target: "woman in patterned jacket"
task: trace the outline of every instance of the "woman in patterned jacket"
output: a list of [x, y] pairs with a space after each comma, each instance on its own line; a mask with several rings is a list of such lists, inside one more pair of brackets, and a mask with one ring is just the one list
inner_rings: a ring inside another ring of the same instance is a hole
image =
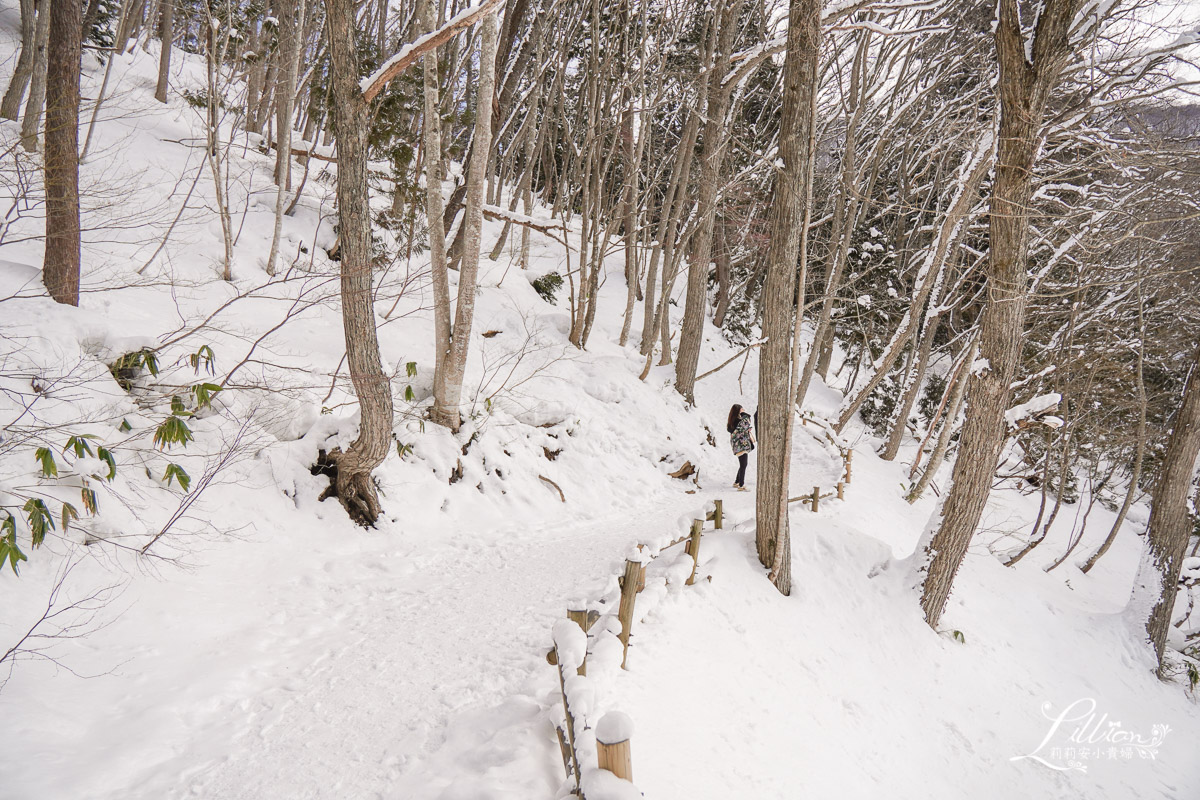
[[730, 410], [727, 422], [727, 431], [730, 435], [731, 445], [734, 453], [738, 459], [739, 467], [733, 487], [741, 491], [745, 491], [745, 474], [748, 461], [748, 453], [755, 448], [755, 439], [753, 429], [753, 418], [738, 404], [734, 404]]

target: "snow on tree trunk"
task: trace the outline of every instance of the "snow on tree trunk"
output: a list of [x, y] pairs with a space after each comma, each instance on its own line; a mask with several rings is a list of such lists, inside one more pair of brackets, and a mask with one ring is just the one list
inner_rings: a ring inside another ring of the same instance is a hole
[[1176, 417], [1158, 481], [1154, 487], [1146, 544], [1134, 584], [1133, 595], [1128, 613], [1145, 622], [1148, 639], [1153, 647], [1160, 674], [1164, 664], [1164, 654], [1186, 548], [1192, 529], [1188, 503], [1197, 458], [1200, 453], [1200, 380], [1196, 374], [1200, 362], [1200, 350], [1197, 349]]
[[956, 575], [987, 502], [999, 457], [1007, 435], [1004, 413], [1008, 408], [1010, 386], [1019, 361], [1027, 298], [1027, 265], [1033, 174], [1047, 103], [1071, 52], [1069, 34], [1079, 0], [1048, 0], [1032, 34], [1032, 65], [1027, 59], [1017, 0], [1000, 0], [998, 22], [994, 35], [999, 65], [998, 92], [1001, 106], [996, 169], [989, 215], [989, 254], [987, 266], [987, 299], [980, 319], [980, 360], [968, 376], [966, 414], [950, 489], [943, 510], [941, 524], [925, 552], [921, 603], [927, 623], [936, 630]]

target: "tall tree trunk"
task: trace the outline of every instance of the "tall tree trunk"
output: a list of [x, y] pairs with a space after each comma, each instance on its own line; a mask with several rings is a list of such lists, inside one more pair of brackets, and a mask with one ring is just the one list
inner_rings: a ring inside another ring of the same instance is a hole
[[1197, 349], [1177, 414], [1159, 478], [1154, 489], [1146, 543], [1135, 581], [1129, 612], [1146, 621], [1146, 630], [1162, 675], [1167, 636], [1179, 583], [1182, 563], [1192, 528], [1187, 506], [1197, 458], [1200, 453], [1200, 379], [1197, 374], [1200, 363], [1200, 350]]
[[175, 0], [162, 0], [161, 4], [159, 33], [160, 41], [160, 56], [155, 98], [162, 103], [166, 104], [169, 85], [171, 55], [173, 44]]
[[20, 0], [21, 28], [21, 47], [20, 54], [7, 90], [0, 104], [0, 117], [14, 121], [18, 119], [22, 99], [33, 73], [36, 44], [36, 9], [34, 0]]
[[883, 460], [894, 461], [902, 443], [909, 415], [918, 397], [940, 320], [938, 315], [926, 321], [926, 329], [920, 341], [913, 371], [908, 377], [902, 395], [898, 400], [891, 431], [883, 452], [879, 455]]
[[393, 436], [393, 402], [390, 383], [381, 365], [373, 304], [371, 229], [367, 175], [367, 137], [368, 107], [360, 90], [358, 58], [355, 40], [355, 0], [326, 0], [331, 63], [333, 117], [338, 149], [337, 191], [341, 263], [341, 296], [347, 360], [351, 380], [360, 404], [361, 417], [358, 436], [347, 450], [329, 454], [337, 469], [335, 492], [351, 518], [361, 525], [373, 525], [382, 511], [370, 473], [386, 459]]
[[[813, 348], [805, 362], [799, 381], [798, 396], [802, 404], [822, 354], [832, 351], [833, 339], [832, 310], [840, 287], [858, 212], [859, 200], [857, 142], [862, 110], [862, 99], [867, 81], [864, 75], [870, 44], [870, 30], [862, 30], [857, 33], [857, 45], [851, 73], [851, 83], [848, 95], [848, 113], [841, 167], [841, 188], [835, 201], [834, 218], [834, 237], [826, 267], [825, 292], [817, 322]], [[829, 366], [826, 356], [826, 372]]]
[[82, 23], [82, 36], [85, 41], [90, 34], [92, 28], [98, 18], [101, 7], [101, 0], [88, 0]]
[[707, 288], [716, 214], [716, 205], [721, 170], [724, 159], [727, 129], [726, 121], [732, 87], [721, 84], [728, 71], [742, 0], [714, 3], [714, 32], [715, 44], [708, 77], [709, 85], [706, 105], [697, 202], [698, 225], [690, 249], [687, 289], [675, 370], [675, 388], [690, 404], [694, 404], [694, 386], [703, 334], [704, 318], [707, 302]]
[[[924, 471], [921, 476], [906, 495], [906, 501], [911, 504], [916, 502], [928, 487], [943, 463], [963, 405], [968, 378], [968, 371], [977, 351], [977, 345], [973, 340], [966, 354], [962, 372], [955, 380], [948, 399], [943, 425]], [[913, 464], [920, 460], [919, 450]]]
[[1139, 334], [1136, 375], [1137, 380], [1139, 417], [1135, 435], [1135, 453], [1129, 479], [1129, 483], [1124, 499], [1112, 526], [1103, 543], [1080, 567], [1081, 571], [1086, 574], [1108, 552], [1125, 520], [1139, 489], [1139, 485], [1144, 463], [1147, 428], [1148, 403], [1144, 377], [1144, 362], [1145, 342], [1144, 309], [1141, 285], [1138, 289], [1138, 310]]
[[[640, 161], [640, 146], [635, 148], [633, 129], [634, 109], [632, 88], [627, 81], [623, 88], [623, 108], [620, 132], [622, 152], [623, 179], [622, 216], [626, 289], [626, 304], [618, 343], [621, 348], [626, 346], [631, 325], [634, 307], [639, 288], [639, 270], [636, 199], [638, 194]], [[626, 57], [630, 56], [629, 44], [630, 40], [627, 6], [622, 5], [623, 23], [626, 31], [623, 41]], [[638, 139], [645, 141], [644, 129]]]
[[[437, 58], [427, 56], [423, 59], [424, 93], [424, 167], [426, 179], [426, 191], [425, 196], [434, 301], [435, 356], [434, 361], [435, 397], [446, 390], [438, 384], [445, 376], [445, 360], [449, 353], [451, 342], [450, 300], [446, 251], [441, 173], [441, 125]], [[423, 29], [427, 34], [435, 29], [436, 23], [432, 0], [421, 0], [420, 11]], [[439, 405], [436, 401], [431, 409], [433, 422], [453, 428], [453, 416], [441, 413]]]
[[988, 173], [995, 141], [994, 131], [990, 128], [978, 138], [974, 152], [964, 160], [956, 190], [925, 260], [919, 269], [913, 301], [906, 312], [898, 329], [879, 358], [871, 366], [871, 377], [859, 391], [846, 397], [840, 409], [836, 429], [841, 432], [868, 397], [882, 382], [917, 330], [920, 312], [940, 282], [945, 264], [953, 244], [964, 232], [971, 209], [975, 205], [979, 188]]
[[21, 127], [21, 145], [28, 152], [36, 152], [38, 148], [38, 136], [47, 89], [48, 47], [50, 39], [50, 0], [38, 0], [33, 70], [29, 97], [25, 105]]
[[280, 37], [279, 57], [281, 65], [276, 111], [276, 152], [275, 181], [277, 185], [276, 206], [272, 241], [266, 267], [267, 275], [275, 275], [282, 232], [282, 226], [287, 194], [291, 188], [291, 153], [298, 61], [301, 50], [301, 39], [306, 11], [306, 0], [276, 0], [280, 21], [279, 27]]
[[[492, 138], [492, 114], [476, 112], [474, 134], [466, 183], [465, 210], [462, 225], [462, 252], [455, 315], [449, 351], [442, 364], [442, 372], [434, 377], [434, 416], [456, 432], [461, 424], [460, 406], [474, 311], [482, 222], [482, 210]], [[480, 108], [487, 110], [495, 93], [495, 66], [498, 24], [495, 13], [487, 13], [481, 24], [478, 97]]]
[[989, 217], [989, 252], [987, 270], [987, 299], [980, 320], [980, 357], [987, 362], [969, 370], [967, 391], [970, 398], [950, 488], [939, 527], [925, 549], [921, 603], [927, 623], [936, 630], [955, 577], [986, 504], [1006, 433], [1004, 414], [1010, 400], [1010, 386], [1019, 360], [1027, 298], [1027, 263], [1033, 172], [1048, 101], [1070, 54], [1070, 27], [1080, 0], [1047, 0], [1032, 35], [1028, 60], [1017, 0], [1000, 0], [997, 25], [994, 32], [999, 66], [998, 90], [1001, 110], [996, 167]]
[[770, 578], [781, 594], [791, 594], [791, 553], [787, 500], [794, 391], [792, 340], [794, 317], [803, 307], [803, 297], [796, 303], [796, 271], [801, 231], [810, 196], [813, 166], [813, 138], [820, 38], [820, 0], [791, 0], [784, 69], [779, 152], [783, 165], [776, 174], [772, 225], [763, 292], [763, 335], [766, 341], [761, 348], [759, 370], [759, 425], [756, 500], [756, 548], [760, 561], [770, 569]]
[[47, 102], [45, 132], [46, 239], [43, 278], [51, 297], [60, 303], [78, 306], [80, 274], [80, 233], [78, 127], [79, 119], [82, 21], [80, 3], [74, 1], [52, 3], [49, 12], [49, 39], [46, 87]]

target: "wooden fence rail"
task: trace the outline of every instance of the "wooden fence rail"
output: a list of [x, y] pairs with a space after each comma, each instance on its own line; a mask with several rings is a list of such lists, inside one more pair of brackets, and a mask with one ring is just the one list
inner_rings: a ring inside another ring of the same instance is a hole
[[[570, 793], [585, 800], [585, 771], [580, 760], [577, 737], [587, 727], [586, 712], [580, 713], [581, 703], [572, 702], [573, 686], [587, 679], [588, 634], [601, 617], [600, 612], [584, 607], [569, 607], [566, 618], [573, 624], [566, 627], [560, 622], [555, 625], [555, 646], [547, 654], [547, 662], [557, 666], [564, 713], [563, 724], [556, 728], [566, 777], [575, 784]], [[712, 522], [714, 531], [724, 528], [724, 508], [722, 499], [716, 499], [703, 519], [693, 519], [689, 532], [655, 548], [641, 542], [625, 562], [623, 572], [618, 578], [619, 596], [616, 618], [620, 630], [616, 635], [621, 645], [621, 668], [626, 670], [636, 615], [637, 595], [645, 589], [647, 566], [667, 550], [681, 544], [686, 544], [685, 551], [691, 563], [684, 585], [695, 585], [705, 522]], [[621, 712], [607, 712], [595, 727], [598, 768], [624, 780], [632, 781], [631, 720]], [[844, 500], [845, 486], [851, 483], [853, 450], [819, 419], [801, 417], [802, 425], [813, 424], [841, 456], [842, 474], [834, 489], [823, 493], [820, 486], [813, 486], [813, 492], [787, 500], [808, 504], [811, 511], [818, 512], [821, 501], [831, 497]]]
[[[555, 728], [566, 778], [574, 783], [573, 794], [585, 800], [586, 771], [581, 761], [578, 744], [580, 735], [587, 727], [586, 714], [580, 712], [581, 704], [573, 694], [577, 676], [587, 679], [587, 636], [601, 616], [598, 611], [576, 606], [567, 609], [569, 624], [555, 623], [554, 646], [547, 654], [547, 661], [557, 667], [559, 685], [563, 706], [563, 723]], [[621, 668], [626, 670], [638, 595], [646, 587], [646, 567], [670, 548], [683, 544], [691, 565], [684, 585], [695, 585], [706, 520], [713, 523], [712, 531], [724, 529], [724, 502], [718, 498], [704, 519], [693, 519], [688, 533], [654, 549], [642, 542], [625, 562], [623, 573], [617, 578], [620, 591], [617, 616], [621, 631], [616, 635], [622, 646]], [[632, 724], [627, 716], [619, 712], [607, 712], [595, 727], [598, 767], [624, 780], [632, 781], [631, 735]]]

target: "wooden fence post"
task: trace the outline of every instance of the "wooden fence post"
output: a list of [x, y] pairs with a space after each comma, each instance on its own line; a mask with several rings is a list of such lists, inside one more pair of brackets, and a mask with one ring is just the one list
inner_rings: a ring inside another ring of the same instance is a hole
[[639, 561], [627, 560], [624, 575], [621, 582], [621, 594], [618, 614], [621, 625], [621, 632], [619, 637], [623, 645], [622, 669], [626, 669], [626, 664], [634, 612], [635, 601], [639, 586], [644, 581], [645, 567]]
[[851, 483], [852, 473], [852, 457], [854, 451], [851, 449], [846, 452], [845, 459], [845, 471], [844, 482], [848, 484]]
[[839, 481], [836, 488], [837, 495], [837, 499], [842, 500], [844, 499], [844, 482]]
[[820, 491], [820, 486], [815, 486], [813, 490], [810, 511], [815, 513], [819, 510]]
[[714, 502], [715, 506], [714, 515], [714, 529], [723, 529], [723, 499], [716, 499]]
[[685, 585], [693, 585], [698, 565], [699, 550], [703, 524], [702, 520], [694, 519], [692, 525], [691, 532], [687, 546], [686, 551], [692, 558], [693, 564], [691, 574], [687, 580]]
[[599, 768], [609, 771], [622, 780], [632, 781], [631, 744], [632, 722], [627, 715], [618, 711], [610, 711], [602, 717], [596, 728], [597, 751]]
[[[558, 670], [560, 681], [560, 690], [562, 695], [566, 730], [566, 741], [577, 790], [581, 780], [581, 772], [575, 740], [575, 721], [565, 687], [565, 676], [561, 658], [558, 658]], [[562, 746], [563, 740], [560, 732], [560, 747]]]
[[[567, 614], [567, 618], [579, 625], [586, 635], [588, 628], [588, 613], [585, 607], [584, 609], [568, 609]], [[586, 675], [586, 654], [584, 660], [579, 666], [577, 672], [578, 675]]]

